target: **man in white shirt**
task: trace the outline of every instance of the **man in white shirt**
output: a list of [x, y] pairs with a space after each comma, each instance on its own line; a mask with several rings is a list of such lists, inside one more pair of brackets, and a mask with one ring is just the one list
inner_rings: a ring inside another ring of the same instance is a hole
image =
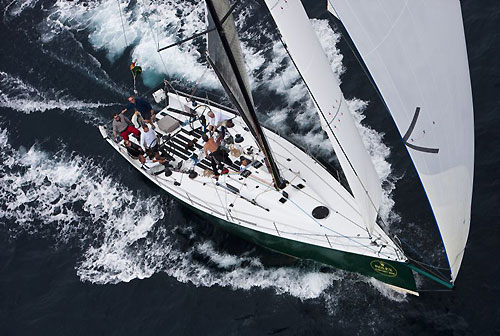
[[212, 134], [216, 131], [219, 126], [224, 125], [231, 118], [219, 111], [211, 111], [207, 113], [208, 117], [208, 121], [207, 119], [208, 125], [208, 129]]
[[161, 156], [159, 154], [158, 141], [156, 133], [153, 129], [150, 129], [145, 123], [141, 131], [140, 141], [140, 145], [148, 155], [153, 154], [157, 160], [161, 159]]

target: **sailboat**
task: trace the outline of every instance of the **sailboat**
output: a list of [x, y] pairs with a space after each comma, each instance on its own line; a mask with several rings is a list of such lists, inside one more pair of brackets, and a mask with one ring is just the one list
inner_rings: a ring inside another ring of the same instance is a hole
[[[394, 1], [329, 0], [328, 9], [344, 26], [373, 82], [393, 118], [418, 173], [440, 232], [449, 264], [449, 278], [444, 279], [418, 261], [407, 256], [399, 241], [385, 232], [377, 220], [382, 196], [381, 183], [348, 108], [340, 87], [300, 0], [264, 0], [278, 29], [285, 47], [308, 90], [318, 113], [322, 128], [330, 140], [348, 185], [296, 145], [261, 125], [258, 120], [232, 12], [235, 6], [227, 0], [206, 0], [208, 24], [207, 34], [208, 50], [207, 61], [216, 74], [232, 104], [232, 108], [176, 90], [168, 85], [152, 94], [155, 100], [167, 106], [157, 114], [156, 131], [159, 136], [161, 155], [169, 159], [169, 164], [145, 163], [130, 155], [122, 141], [115, 141], [106, 125], [99, 126], [102, 135], [113, 148], [150, 180], [195, 212], [231, 232], [263, 247], [298, 258], [308, 259], [374, 278], [397, 290], [419, 295], [413, 272], [422, 274], [449, 288], [453, 287], [462, 260], [469, 229], [473, 174], [473, 127], [472, 98], [460, 6], [458, 0], [430, 1]], [[204, 157], [202, 136], [206, 131], [206, 119], [209, 112], [226, 115], [233, 122], [221, 143], [230, 159], [223, 163], [226, 173], [215, 177], [209, 156]]]

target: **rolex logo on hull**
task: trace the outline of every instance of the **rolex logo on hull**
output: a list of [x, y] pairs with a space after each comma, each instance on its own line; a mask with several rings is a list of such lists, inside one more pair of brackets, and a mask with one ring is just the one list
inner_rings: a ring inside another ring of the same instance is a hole
[[397, 271], [393, 266], [388, 263], [384, 261], [378, 260], [374, 260], [370, 262], [370, 266], [371, 266], [373, 270], [382, 275], [389, 277], [396, 277], [397, 275]]

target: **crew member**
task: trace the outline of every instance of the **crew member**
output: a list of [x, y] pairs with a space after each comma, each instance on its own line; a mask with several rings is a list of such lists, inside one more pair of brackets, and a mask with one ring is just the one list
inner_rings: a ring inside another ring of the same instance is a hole
[[219, 176], [218, 168], [218, 164], [222, 164], [224, 162], [228, 164], [232, 164], [232, 162], [229, 158], [228, 154], [215, 142], [213, 138], [208, 136], [208, 135], [203, 133], [202, 138], [205, 143], [203, 150], [206, 156], [210, 159], [213, 171], [216, 178]]
[[134, 143], [133, 143], [129, 140], [125, 140], [124, 143], [128, 153], [132, 158], [137, 159], [143, 164], [147, 161], [146, 160], [144, 156], [144, 152], [142, 148], [138, 145]]
[[148, 155], [154, 155], [154, 157], [158, 160], [160, 159], [158, 139], [155, 131], [147, 126], [148, 125], [144, 124], [142, 129], [140, 133], [141, 133], [140, 140], [140, 145]]
[[123, 115], [123, 110], [122, 113], [114, 113], [113, 118], [113, 124], [112, 122], [113, 132], [114, 137], [118, 142], [117, 137], [117, 133], [125, 140], [126, 140], [130, 139], [128, 137], [131, 133], [138, 138], [140, 134], [139, 130], [132, 126], [131, 127], [131, 122], [127, 117]]
[[207, 123], [208, 121], [208, 129], [212, 134], [216, 131], [218, 127], [227, 125], [226, 124], [226, 122], [230, 120], [230, 117], [226, 116], [226, 115], [219, 111], [209, 111], [207, 114], [208, 118]]
[[129, 103], [126, 108], [121, 112], [125, 112], [130, 109], [133, 108], [138, 111], [139, 111], [144, 121], [152, 125], [153, 129], [154, 127], [153, 122], [156, 120], [154, 112], [151, 105], [144, 99], [140, 98], [129, 97], [128, 99]]

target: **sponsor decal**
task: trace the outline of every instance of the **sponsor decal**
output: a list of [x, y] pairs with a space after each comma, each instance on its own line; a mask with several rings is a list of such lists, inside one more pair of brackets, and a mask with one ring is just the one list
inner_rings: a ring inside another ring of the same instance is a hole
[[372, 269], [378, 273], [388, 277], [396, 277], [397, 275], [397, 270], [391, 265], [388, 262], [379, 260], [374, 260], [370, 262], [370, 267], [371, 265]]

